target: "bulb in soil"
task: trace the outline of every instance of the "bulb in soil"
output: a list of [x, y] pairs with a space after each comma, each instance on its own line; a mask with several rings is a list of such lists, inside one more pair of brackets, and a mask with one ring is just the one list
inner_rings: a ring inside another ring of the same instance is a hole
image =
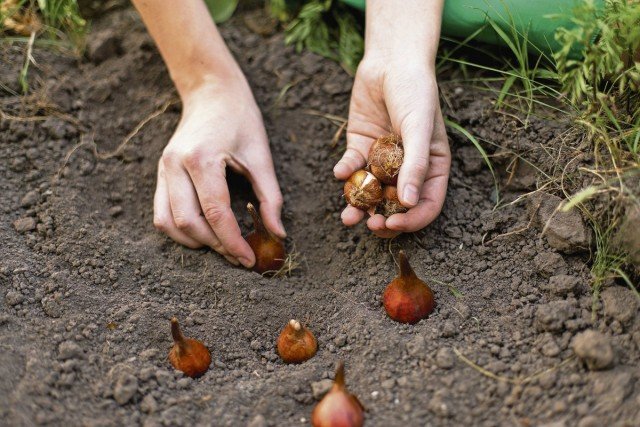
[[337, 368], [333, 387], [316, 406], [312, 412], [311, 423], [313, 427], [359, 427], [364, 425], [364, 408], [356, 396], [352, 395], [346, 390], [344, 380], [344, 363], [341, 361]]
[[390, 134], [379, 138], [374, 142], [370, 149], [368, 156], [368, 162], [369, 170], [383, 183], [389, 185], [396, 185], [399, 172], [403, 162], [404, 151], [402, 141], [398, 135], [394, 134]]
[[282, 240], [269, 231], [264, 225], [260, 217], [253, 204], [248, 203], [247, 208], [254, 222], [254, 231], [246, 236], [246, 240], [255, 254], [256, 260], [253, 270], [261, 274], [268, 273], [275, 273], [283, 267], [286, 257], [285, 247]]
[[193, 378], [203, 375], [209, 368], [211, 361], [211, 356], [209, 351], [206, 346], [199, 341], [194, 339], [184, 337], [180, 329], [177, 319], [175, 317], [171, 319], [171, 331], [174, 342], [174, 344], [169, 353], [169, 358], [170, 362], [174, 368], [181, 371], [186, 375]]
[[280, 356], [285, 363], [301, 363], [309, 359], [315, 355], [317, 350], [317, 342], [315, 337], [311, 331], [296, 320], [292, 319], [287, 324], [280, 334], [277, 341], [277, 349]]
[[358, 170], [350, 176], [344, 186], [344, 194], [347, 201], [350, 205], [362, 210], [367, 211], [375, 208], [382, 201], [382, 188], [380, 182], [374, 175], [367, 171], [363, 170]]
[[435, 306], [434, 294], [427, 284], [418, 278], [409, 263], [404, 251], [400, 251], [398, 258], [400, 269], [400, 274], [386, 288], [383, 295], [383, 304], [389, 317], [396, 321], [403, 323], [413, 324], [426, 317], [432, 312]]
[[397, 186], [388, 185], [383, 188], [382, 212], [385, 217], [389, 217], [395, 214], [400, 213], [405, 213], [408, 209], [403, 206], [400, 202], [398, 197]]

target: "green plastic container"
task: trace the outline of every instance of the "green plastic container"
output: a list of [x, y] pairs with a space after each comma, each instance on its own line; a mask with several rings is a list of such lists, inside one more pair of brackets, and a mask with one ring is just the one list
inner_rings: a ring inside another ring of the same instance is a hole
[[[238, 4], [238, 0], [205, 0], [205, 4], [206, 4], [215, 23], [221, 23], [229, 19], [232, 15], [236, 8]], [[364, 1], [362, 6], [364, 7]]]
[[[488, 24], [490, 19], [511, 36], [512, 27], [516, 28], [520, 34], [525, 34], [532, 45], [547, 53], [551, 53], [560, 47], [554, 37], [556, 29], [560, 27], [570, 28], [574, 25], [566, 18], [550, 18], [549, 15], [560, 15], [569, 16], [575, 6], [581, 0], [445, 0], [442, 22], [442, 34], [449, 37], [464, 39], [484, 27], [475, 39], [488, 43], [502, 45], [503, 41], [493, 28]], [[365, 0], [341, 0], [345, 3], [362, 10], [365, 10]], [[604, 5], [604, 0], [595, 0], [596, 4], [602, 9]]]

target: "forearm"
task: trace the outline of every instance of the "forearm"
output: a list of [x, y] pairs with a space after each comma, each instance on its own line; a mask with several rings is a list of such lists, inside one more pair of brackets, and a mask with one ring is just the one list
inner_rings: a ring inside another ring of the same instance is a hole
[[241, 77], [242, 73], [216, 27], [203, 0], [185, 0], [178, 2], [171, 0], [132, 0], [135, 5], [162, 55], [178, 91], [183, 99], [199, 87], [206, 83], [218, 83]]
[[414, 58], [424, 58], [429, 67], [433, 67], [438, 46], [444, 0], [368, 0], [366, 14], [365, 57], [369, 55], [385, 58], [393, 58], [399, 55]]

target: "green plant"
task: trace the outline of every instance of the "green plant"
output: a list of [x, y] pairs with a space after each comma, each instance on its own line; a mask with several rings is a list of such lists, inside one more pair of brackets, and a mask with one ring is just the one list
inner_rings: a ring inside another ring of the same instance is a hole
[[42, 45], [62, 47], [77, 54], [81, 53], [84, 46], [85, 35], [88, 27], [87, 23], [80, 15], [77, 0], [4, 0], [0, 8], [0, 40], [7, 42], [27, 42], [31, 33], [35, 33], [37, 39], [45, 41]]
[[271, 0], [270, 5], [271, 14], [285, 24], [285, 43], [294, 44], [297, 50], [307, 49], [313, 52], [334, 60], [340, 63], [346, 71], [353, 74], [364, 52], [364, 40], [362, 36], [363, 25], [354, 12], [337, 0], [313, 0], [309, 1], [295, 0]]

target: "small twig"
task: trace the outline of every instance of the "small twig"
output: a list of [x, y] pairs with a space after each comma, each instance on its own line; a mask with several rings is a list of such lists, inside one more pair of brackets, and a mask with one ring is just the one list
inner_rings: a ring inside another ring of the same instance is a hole
[[474, 362], [464, 356], [457, 348], [452, 348], [457, 357], [466, 364], [479, 372], [483, 375], [498, 381], [505, 382], [516, 385], [521, 385], [532, 381], [548, 373], [556, 370], [566, 365], [575, 359], [575, 355], [571, 356], [567, 359], [557, 365], [543, 370], [524, 378], [513, 378], [500, 376], [478, 365]]
[[348, 121], [347, 118], [327, 113], [324, 113], [321, 111], [311, 109], [307, 109], [302, 111], [303, 114], [320, 117], [324, 118], [332, 122], [336, 125], [339, 125]]

